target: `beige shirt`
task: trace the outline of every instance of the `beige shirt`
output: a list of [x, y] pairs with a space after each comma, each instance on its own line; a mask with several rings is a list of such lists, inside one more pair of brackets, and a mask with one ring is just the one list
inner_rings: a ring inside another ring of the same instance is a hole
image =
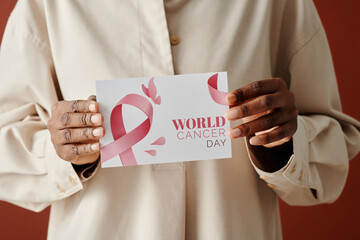
[[[224, 239], [281, 239], [281, 228], [277, 200], [277, 195], [289, 204], [308, 205], [334, 201], [342, 191], [348, 171], [348, 160], [360, 150], [359, 122], [342, 114], [333, 66], [325, 34], [312, 1], [271, 0], [120, 0], [95, 1], [85, 0], [20, 0], [10, 18], [3, 39], [0, 57], [0, 153], [0, 199], [38, 212], [51, 204], [51, 212], [48, 235], [49, 239]], [[228, 71], [229, 89], [234, 90], [254, 81], [276, 76], [284, 78], [296, 98], [296, 104], [300, 112], [297, 131], [293, 138], [294, 154], [284, 168], [274, 173], [263, 172], [252, 165], [243, 139], [232, 140], [233, 159], [214, 160], [105, 169], [100, 168], [88, 179], [76, 173], [70, 164], [57, 156], [52, 145], [46, 125], [52, 105], [59, 100], [85, 99], [95, 92], [95, 80], [207, 72]], [[310, 188], [317, 190], [317, 199], [311, 194]]]

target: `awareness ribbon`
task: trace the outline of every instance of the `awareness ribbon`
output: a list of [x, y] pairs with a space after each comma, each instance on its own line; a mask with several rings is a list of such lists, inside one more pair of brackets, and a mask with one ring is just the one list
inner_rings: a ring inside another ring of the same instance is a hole
[[228, 93], [219, 91], [217, 87], [218, 77], [218, 73], [215, 74], [209, 78], [208, 83], [208, 87], [210, 95], [215, 102], [221, 105], [225, 105], [228, 106], [228, 104], [226, 101], [226, 96], [227, 94]]
[[[137, 164], [132, 148], [135, 144], [142, 140], [148, 133], [151, 127], [153, 116], [153, 108], [150, 102], [144, 97], [140, 95], [136, 94], [129, 94], [120, 100], [112, 110], [110, 119], [111, 129], [114, 140], [115, 141], [101, 148], [101, 162], [103, 163], [109, 160], [117, 155], [119, 155], [123, 166], [133, 166]], [[126, 132], [123, 119], [122, 106], [126, 104], [136, 107], [145, 113], [148, 118], [137, 127], [128, 133]]]

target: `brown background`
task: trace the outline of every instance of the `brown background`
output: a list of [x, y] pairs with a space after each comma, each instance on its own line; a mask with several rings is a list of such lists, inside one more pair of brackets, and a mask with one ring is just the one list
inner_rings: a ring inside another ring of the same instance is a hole
[[[340, 198], [334, 204], [309, 207], [292, 207], [280, 202], [284, 240], [292, 239], [296, 240], [311, 239], [360, 239], [360, 160], [360, 154], [350, 162], [350, 171], [346, 186]], [[360, 88], [359, 70], [360, 42], [360, 1], [356, 0], [339, 1], [319, 0], [314, 0], [326, 31], [333, 56], [344, 112], [360, 120], [360, 96], [358, 92]], [[0, 239], [45, 239], [46, 237], [49, 208], [40, 213], [34, 213], [0, 201]], [[0, 41], [10, 13], [17, 0], [3, 0], [0, 4]]]

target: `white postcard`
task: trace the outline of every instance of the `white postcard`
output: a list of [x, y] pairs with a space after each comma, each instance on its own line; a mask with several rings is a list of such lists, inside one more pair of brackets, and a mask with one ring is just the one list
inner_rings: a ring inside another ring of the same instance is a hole
[[103, 115], [106, 134], [101, 140], [101, 159], [102, 167], [115, 167], [165, 163], [201, 160], [231, 158], [231, 141], [228, 135], [230, 124], [225, 117], [225, 113], [229, 107], [224, 100], [228, 91], [227, 72], [218, 73], [209, 73], [122, 79], [96, 81], [97, 99], [100, 111]]

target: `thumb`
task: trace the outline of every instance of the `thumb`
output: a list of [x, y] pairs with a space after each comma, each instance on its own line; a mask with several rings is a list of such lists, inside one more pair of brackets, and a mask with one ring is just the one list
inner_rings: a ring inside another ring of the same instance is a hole
[[88, 100], [91, 100], [96, 101], [96, 95], [90, 95], [88, 98]]

